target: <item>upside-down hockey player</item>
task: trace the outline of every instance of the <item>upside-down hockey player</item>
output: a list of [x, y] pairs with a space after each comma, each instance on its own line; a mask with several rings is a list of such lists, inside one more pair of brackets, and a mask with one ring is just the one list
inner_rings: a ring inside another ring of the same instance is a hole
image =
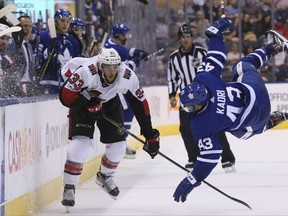
[[181, 92], [180, 99], [182, 106], [191, 114], [190, 126], [200, 150], [196, 163], [192, 172], [180, 182], [174, 193], [174, 200], [184, 202], [193, 188], [199, 186], [204, 179], [208, 176], [218, 163], [222, 150], [222, 148], [217, 139], [218, 134], [226, 131], [241, 139], [247, 139], [266, 130], [274, 127], [288, 118], [288, 113], [283, 113], [276, 111], [270, 114], [271, 109], [268, 92], [262, 79], [257, 70], [266, 63], [269, 58], [287, 49], [288, 41], [278, 33], [272, 30], [267, 33], [268, 40], [268, 44], [261, 48], [256, 50], [238, 61], [233, 67], [233, 82], [225, 83], [221, 78], [221, 72], [226, 61], [226, 52], [222, 34], [233, 27], [230, 19], [226, 18], [222, 18], [215, 22], [206, 30], [206, 34], [210, 40], [208, 53], [204, 61], [200, 67], [196, 76], [192, 83], [186, 86]]

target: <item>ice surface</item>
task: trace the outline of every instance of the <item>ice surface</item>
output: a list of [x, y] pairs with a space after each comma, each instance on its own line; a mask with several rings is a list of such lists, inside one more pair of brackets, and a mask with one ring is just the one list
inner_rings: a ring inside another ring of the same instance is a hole
[[[288, 216], [288, 130], [271, 130], [245, 141], [240, 140], [228, 134], [228, 138], [235, 156], [237, 173], [226, 174], [219, 163], [206, 181], [228, 194], [249, 204], [254, 210], [250, 210], [242, 205], [231, 200], [204, 184], [194, 189], [189, 195], [186, 203], [176, 203], [172, 196], [178, 183], [186, 176], [186, 172], [160, 156], [152, 160], [147, 153], [142, 150], [137, 151], [136, 160], [123, 159], [115, 176], [115, 182], [121, 190], [117, 200], [113, 200], [96, 185], [93, 178], [79, 186], [76, 190], [76, 205], [71, 209], [70, 214], [82, 216], [91, 215], [119, 216], [140, 215], [166, 216], [179, 215], [202, 216], [250, 215], [267, 216]], [[161, 152], [183, 166], [188, 161], [181, 137], [178, 135], [161, 137]], [[36, 215], [66, 215], [65, 208], [60, 204], [60, 198]]]

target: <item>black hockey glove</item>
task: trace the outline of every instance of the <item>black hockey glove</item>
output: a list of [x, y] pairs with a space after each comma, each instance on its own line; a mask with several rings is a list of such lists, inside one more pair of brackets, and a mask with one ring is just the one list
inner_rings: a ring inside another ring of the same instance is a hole
[[143, 147], [143, 150], [147, 152], [151, 157], [153, 159], [158, 154], [159, 146], [160, 135], [158, 130], [156, 129], [152, 129], [152, 132], [150, 136], [148, 137], [146, 137], [146, 143]]
[[232, 32], [233, 31], [233, 27], [232, 20], [228, 18], [221, 18], [213, 23], [205, 32], [205, 33], [208, 38], [215, 37], [221, 37], [223, 33], [224, 34], [228, 34]]
[[92, 113], [93, 114], [93, 118], [97, 119], [97, 120], [103, 117], [104, 112], [103, 111], [102, 106], [102, 102], [100, 98], [96, 97], [92, 97], [89, 102], [87, 106], [88, 111]]

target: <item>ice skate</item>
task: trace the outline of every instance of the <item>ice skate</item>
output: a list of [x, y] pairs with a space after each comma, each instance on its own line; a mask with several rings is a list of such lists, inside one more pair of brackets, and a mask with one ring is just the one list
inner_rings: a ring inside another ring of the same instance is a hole
[[66, 184], [64, 188], [62, 202], [61, 200], [62, 205], [66, 207], [66, 213], [69, 213], [70, 212], [70, 208], [74, 206], [75, 204], [75, 187], [74, 185], [70, 185]]
[[280, 52], [287, 51], [288, 47], [288, 40], [283, 36], [281, 34], [274, 30], [270, 30], [266, 32], [266, 35], [268, 44], [271, 44], [278, 53]]
[[109, 195], [114, 199], [116, 200], [119, 193], [120, 192], [118, 188], [114, 182], [112, 176], [107, 176], [103, 174], [99, 171], [96, 175], [96, 179], [95, 181], [98, 186], [102, 189]]
[[236, 170], [235, 163], [233, 163], [229, 161], [227, 162], [222, 163], [222, 168], [224, 169], [225, 173], [232, 173], [236, 172]]
[[126, 153], [124, 157], [126, 159], [135, 159], [136, 157], [136, 151], [131, 148], [128, 146], [126, 146]]

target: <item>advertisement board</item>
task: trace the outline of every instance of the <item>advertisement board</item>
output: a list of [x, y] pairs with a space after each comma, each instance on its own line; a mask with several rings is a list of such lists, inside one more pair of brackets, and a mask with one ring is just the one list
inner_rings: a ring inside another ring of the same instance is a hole
[[69, 10], [71, 12], [72, 16], [75, 16], [75, 0], [44, 0], [40, 1], [34, 0], [24, 0], [26, 1], [20, 0], [16, 0], [12, 1], [7, 1], [7, 4], [13, 3], [16, 4], [17, 8], [16, 13], [18, 18], [21, 15], [29, 15], [32, 19], [32, 20], [35, 24], [39, 18], [42, 22], [46, 23], [47, 19], [52, 16], [53, 17], [56, 10], [60, 8], [64, 8]]

